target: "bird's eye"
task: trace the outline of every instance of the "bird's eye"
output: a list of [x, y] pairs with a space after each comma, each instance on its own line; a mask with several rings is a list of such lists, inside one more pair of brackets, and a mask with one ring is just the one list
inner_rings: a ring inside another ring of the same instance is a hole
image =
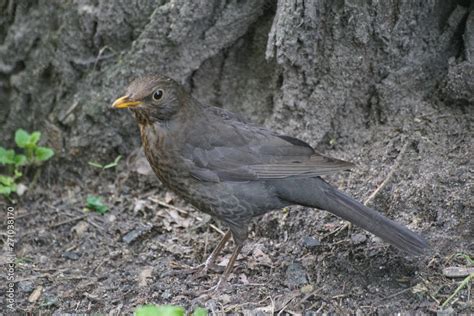
[[157, 90], [153, 93], [152, 98], [156, 101], [157, 101], [161, 99], [163, 95], [163, 91], [161, 90]]

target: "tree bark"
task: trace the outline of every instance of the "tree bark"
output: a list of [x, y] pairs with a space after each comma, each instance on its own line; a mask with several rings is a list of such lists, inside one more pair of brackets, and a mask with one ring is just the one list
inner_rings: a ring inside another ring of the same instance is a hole
[[[404, 143], [408, 141], [411, 145], [399, 176], [399, 190], [392, 193], [399, 206], [421, 209], [439, 196], [452, 196], [448, 203], [458, 203], [464, 207], [472, 206], [468, 185], [450, 186], [445, 183], [467, 183], [469, 171], [466, 163], [472, 156], [474, 14], [468, 1], [423, 0], [363, 1], [271, 1], [267, 0], [237, 1], [163, 1], [140, 0], [24, 1], [0, 0], [0, 116], [2, 145], [11, 144], [14, 131], [18, 128], [43, 131], [45, 143], [56, 150], [55, 171], [74, 170], [87, 176], [87, 160], [112, 159], [119, 154], [126, 155], [139, 146], [138, 130], [132, 117], [109, 109], [111, 102], [121, 94], [129, 81], [143, 73], [164, 73], [181, 82], [201, 101], [243, 113], [249, 119], [290, 135], [299, 137], [329, 154], [359, 163], [362, 167], [352, 175], [355, 194], [366, 195], [383, 179]], [[446, 206], [447, 201], [439, 201], [437, 206]]]

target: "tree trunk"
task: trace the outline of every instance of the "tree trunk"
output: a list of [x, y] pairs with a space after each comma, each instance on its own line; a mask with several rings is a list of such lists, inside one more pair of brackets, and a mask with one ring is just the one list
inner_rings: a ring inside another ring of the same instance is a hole
[[18, 128], [43, 131], [45, 143], [57, 151], [50, 172], [58, 174], [68, 170], [88, 174], [87, 162], [93, 159], [111, 160], [119, 154], [126, 155], [139, 146], [138, 130], [131, 115], [111, 110], [110, 104], [133, 78], [145, 73], [164, 73], [181, 82], [201, 101], [243, 113], [247, 118], [283, 133], [299, 137], [327, 154], [359, 163], [360, 168], [354, 172], [348, 185], [354, 195], [367, 196], [385, 178], [404, 144], [409, 144], [401, 161], [397, 184], [387, 202], [416, 211], [423, 210], [425, 215], [443, 221], [443, 209], [451, 209], [461, 226], [466, 214], [462, 210], [472, 207], [468, 163], [472, 156], [474, 14], [468, 1], [423, 0], [389, 1], [266, 1], [262, 0], [242, 1], [160, 1], [142, 0], [24, 1], [0, 0], [0, 131], [3, 145], [12, 145], [13, 132]]

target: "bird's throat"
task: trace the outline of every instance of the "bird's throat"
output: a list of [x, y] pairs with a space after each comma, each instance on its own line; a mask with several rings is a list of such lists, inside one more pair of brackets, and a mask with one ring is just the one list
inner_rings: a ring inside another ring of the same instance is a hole
[[133, 113], [138, 124], [141, 126], [144, 125], [142, 126], [150, 125], [151, 123], [150, 117], [148, 113], [143, 109], [131, 109], [131, 110]]

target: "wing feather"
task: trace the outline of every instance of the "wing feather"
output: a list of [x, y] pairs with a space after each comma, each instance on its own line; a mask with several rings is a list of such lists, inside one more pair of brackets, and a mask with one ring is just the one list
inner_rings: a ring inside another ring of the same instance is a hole
[[[278, 179], [294, 177], [314, 177], [352, 168], [352, 163], [324, 156], [315, 151], [310, 145], [296, 138], [277, 134], [267, 129], [249, 124], [221, 109], [213, 108], [204, 121], [194, 121], [201, 126], [213, 126], [207, 133], [196, 134], [191, 131], [187, 134], [187, 139], [183, 154], [194, 166], [190, 171], [193, 176], [203, 181], [217, 182], [222, 181], [252, 181], [264, 179]], [[213, 123], [209, 124], [210, 119]]]

